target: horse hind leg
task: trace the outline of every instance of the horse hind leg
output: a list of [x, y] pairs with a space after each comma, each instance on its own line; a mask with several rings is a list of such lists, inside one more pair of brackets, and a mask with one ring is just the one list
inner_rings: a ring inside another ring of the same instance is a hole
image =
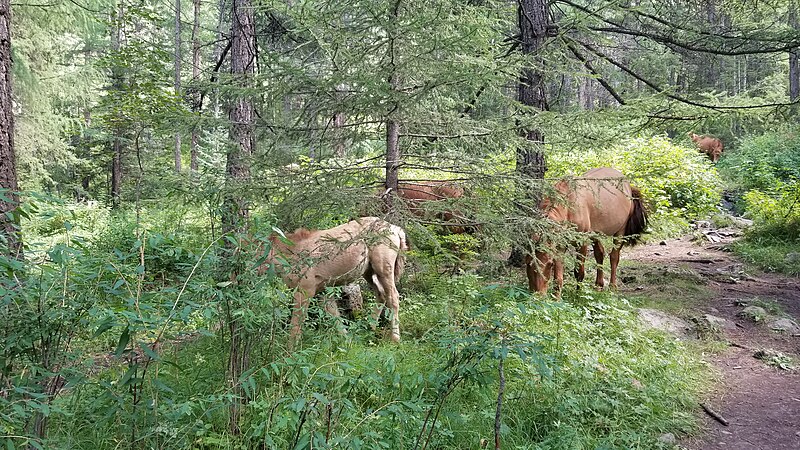
[[593, 248], [595, 260], [597, 264], [595, 286], [602, 290], [605, 284], [604, 279], [603, 264], [605, 257], [605, 252], [604, 248], [602, 244], [598, 239], [593, 242]]
[[371, 266], [368, 266], [363, 276], [371, 289], [375, 294], [378, 301], [372, 315], [373, 331], [379, 322], [385, 306], [384, 301], [385, 293], [379, 283], [376, 275]]
[[558, 258], [553, 261], [553, 267], [554, 277], [556, 284], [555, 298], [560, 299], [561, 297], [561, 293], [563, 288], [564, 274], [564, 264], [563, 259]]
[[383, 258], [377, 258], [371, 265], [372, 273], [373, 271], [372, 281], [375, 285], [380, 297], [381, 301], [390, 311], [390, 339], [394, 342], [400, 342], [399, 309], [399, 293], [396, 288], [394, 273], [395, 273], [394, 260], [390, 261]]

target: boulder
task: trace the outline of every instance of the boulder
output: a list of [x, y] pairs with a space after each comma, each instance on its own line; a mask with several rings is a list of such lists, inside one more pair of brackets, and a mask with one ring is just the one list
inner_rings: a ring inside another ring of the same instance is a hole
[[763, 320], [767, 316], [767, 312], [764, 308], [757, 306], [751, 305], [743, 309], [738, 315], [756, 322]]
[[653, 309], [640, 308], [637, 310], [639, 320], [648, 327], [658, 329], [669, 333], [679, 338], [684, 339], [688, 338], [693, 335], [693, 326], [684, 320], [661, 311]]
[[781, 318], [773, 320], [769, 323], [768, 327], [774, 331], [785, 333], [791, 335], [800, 335], [800, 327], [795, 321], [788, 318]]

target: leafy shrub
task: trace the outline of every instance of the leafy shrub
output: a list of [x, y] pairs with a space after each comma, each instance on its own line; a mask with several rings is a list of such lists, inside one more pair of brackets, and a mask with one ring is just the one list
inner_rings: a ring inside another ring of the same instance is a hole
[[[656, 437], [665, 432], [688, 432], [694, 427], [692, 412], [701, 366], [678, 342], [658, 332], [640, 330], [634, 310], [624, 300], [612, 294], [586, 292], [561, 303], [540, 302], [522, 288], [495, 286], [480, 287], [477, 278], [466, 276], [453, 279], [441, 278], [436, 293], [438, 303], [460, 305], [442, 314], [438, 307], [401, 309], [403, 325], [418, 329], [421, 322], [436, 323], [426, 334], [407, 336], [399, 346], [379, 343], [368, 329], [352, 328], [349, 339], [319, 333], [306, 339], [304, 348], [290, 354], [258, 346], [252, 369], [244, 381], [249, 397], [240, 438], [229, 435], [223, 406], [232, 399], [223, 387], [226, 355], [215, 338], [184, 343], [173, 364], [161, 364], [159, 372], [148, 372], [146, 383], [161, 391], [158, 409], [139, 408], [151, 421], [136, 422], [142, 443], [158, 443], [164, 448], [210, 447], [219, 448], [413, 448], [416, 443], [443, 449], [479, 448], [481, 440], [492, 441], [498, 388], [498, 362], [503, 359], [506, 380], [500, 437], [504, 447], [548, 449], [575, 448], [660, 448]], [[53, 433], [53, 445], [70, 440], [109, 449], [126, 436], [118, 421], [131, 420], [115, 401], [120, 392], [113, 382], [124, 375], [125, 368], [110, 368], [96, 383], [72, 391], [62, 404], [72, 403], [73, 415], [61, 416]], [[88, 420], [116, 410], [110, 420]]]
[[743, 198], [748, 213], [753, 219], [756, 224], [756, 232], [761, 235], [773, 237], [786, 242], [800, 241], [800, 182], [786, 183], [776, 182], [771, 195], [759, 190], [752, 190], [746, 193]]
[[196, 256], [210, 243], [210, 236], [197, 211], [180, 207], [168, 208], [152, 207], [143, 209], [139, 214], [139, 224], [134, 212], [123, 210], [114, 212], [111, 216], [107, 227], [98, 232], [92, 240], [94, 251], [103, 254], [118, 252], [125, 254], [143, 251], [149, 275], [158, 275], [162, 278], [187, 273], [196, 260]]
[[740, 146], [734, 150], [726, 150], [718, 165], [719, 170], [723, 173], [731, 188], [742, 191], [758, 190], [764, 192], [770, 192], [785, 183], [800, 179], [800, 136], [797, 132], [777, 131], [744, 138], [740, 141]]
[[549, 160], [551, 174], [557, 176], [571, 175], [578, 176], [592, 168], [608, 166], [618, 169], [640, 189], [649, 209], [652, 230], [657, 234], [668, 235], [684, 231], [688, 221], [703, 218], [715, 210], [721, 198], [721, 181], [710, 161], [695, 149], [673, 144], [666, 136], [631, 138], [611, 147], [589, 149], [578, 152], [553, 154]]
[[800, 275], [800, 206], [800, 135], [791, 131], [776, 131], [743, 139], [740, 147], [721, 160], [720, 169], [729, 181], [731, 188], [743, 192], [738, 204], [754, 222], [754, 226], [747, 232], [745, 239], [734, 244], [733, 249], [750, 262], [766, 270]]

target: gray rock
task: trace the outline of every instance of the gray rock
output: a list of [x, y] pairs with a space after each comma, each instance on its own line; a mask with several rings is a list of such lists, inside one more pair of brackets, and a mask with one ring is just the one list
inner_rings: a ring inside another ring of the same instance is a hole
[[771, 321], [769, 324], [770, 329], [780, 332], [786, 333], [790, 335], [795, 335], [800, 334], [800, 326], [794, 321], [790, 319], [786, 318], [782, 318]]
[[661, 435], [657, 440], [661, 442], [668, 445], [675, 445], [677, 442], [675, 435], [672, 433], [666, 433]]
[[740, 217], [733, 216], [731, 219], [735, 225], [741, 228], [745, 228], [749, 227], [753, 225], [753, 221], [752, 220]]
[[800, 265], [800, 253], [796, 252], [790, 252], [792, 253], [788, 253], [785, 257], [785, 262], [788, 264], [795, 264]]
[[639, 320], [648, 327], [658, 329], [674, 335], [679, 338], [685, 339], [690, 337], [693, 328], [688, 322], [659, 310], [643, 308], [638, 308], [638, 316]]
[[737, 327], [733, 323], [723, 318], [709, 314], [706, 314], [702, 316], [703, 321], [718, 329], [734, 329]]
[[739, 314], [741, 316], [757, 322], [764, 319], [768, 315], [765, 309], [761, 307], [752, 305], [743, 309]]

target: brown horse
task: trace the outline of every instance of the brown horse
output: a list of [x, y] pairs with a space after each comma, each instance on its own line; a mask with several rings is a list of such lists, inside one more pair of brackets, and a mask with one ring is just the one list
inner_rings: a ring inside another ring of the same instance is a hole
[[[403, 252], [409, 248], [404, 229], [374, 217], [363, 217], [328, 230], [315, 230], [299, 229], [285, 236], [289, 243], [274, 236], [270, 238], [272, 247], [264, 263], [259, 269], [259, 274], [264, 274], [271, 263], [289, 287], [295, 289], [290, 330], [290, 348], [300, 339], [301, 327], [310, 299], [327, 286], [343, 286], [363, 277], [374, 290], [379, 300], [379, 305], [375, 312], [377, 318], [385, 306], [391, 310], [391, 341], [400, 341], [399, 316], [399, 294], [395, 285], [403, 271], [405, 258]], [[326, 309], [336, 315], [331, 309], [336, 303], [326, 302]]]
[[[436, 209], [423, 207], [423, 203], [441, 202], [445, 205], [449, 200], [462, 198], [464, 195], [464, 188], [458, 184], [452, 181], [442, 180], [432, 180], [434, 181], [403, 182], [398, 183], [398, 196], [403, 199], [411, 212], [420, 217], [424, 217], [428, 211]], [[450, 232], [457, 234], [464, 233], [466, 230], [464, 226], [456, 225], [452, 224], [454, 218], [459, 219], [459, 212], [445, 209], [440, 212], [436, 213], [436, 217], [449, 225], [445, 225]]]
[[700, 151], [708, 155], [715, 164], [718, 161], [723, 151], [723, 144], [719, 139], [708, 136], [694, 134], [690, 132], [688, 135], [697, 146]]
[[[611, 168], [597, 168], [589, 171], [572, 183], [562, 179], [554, 188], [563, 196], [564, 203], [558, 203], [546, 198], [541, 205], [549, 219], [558, 222], [569, 222], [575, 225], [579, 232], [600, 234], [614, 237], [614, 246], [610, 253], [611, 271], [610, 285], [616, 288], [617, 280], [616, 274], [622, 244], [634, 244], [646, 227], [647, 218], [639, 190], [631, 186], [619, 171]], [[543, 251], [536, 251], [536, 262], [529, 254], [526, 259], [529, 290], [546, 293], [551, 272], [557, 281], [557, 297], [563, 285], [563, 262], [560, 257], [555, 258]], [[602, 264], [605, 257], [605, 251], [601, 242], [597, 238], [592, 238], [594, 254], [597, 265], [596, 285], [602, 289], [604, 283]], [[580, 283], [585, 275], [584, 263], [588, 250], [588, 244], [583, 244], [579, 247], [576, 277]]]

